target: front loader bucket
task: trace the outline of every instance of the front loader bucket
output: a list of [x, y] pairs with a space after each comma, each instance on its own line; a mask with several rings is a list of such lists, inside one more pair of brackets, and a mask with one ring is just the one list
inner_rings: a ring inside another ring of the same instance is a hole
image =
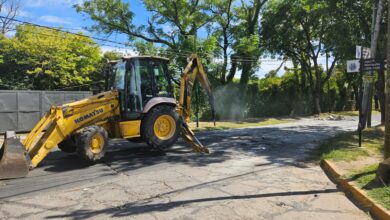
[[0, 179], [7, 179], [18, 178], [27, 176], [29, 170], [29, 166], [26, 155], [25, 150], [22, 144], [21, 144], [14, 131], [7, 131], [5, 135], [4, 142], [0, 149]]

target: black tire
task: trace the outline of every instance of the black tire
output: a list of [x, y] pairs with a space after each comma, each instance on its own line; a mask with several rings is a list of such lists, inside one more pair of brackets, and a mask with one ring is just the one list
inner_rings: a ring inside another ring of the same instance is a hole
[[135, 137], [137, 138], [132, 138], [126, 139], [129, 141], [133, 143], [143, 143], [144, 141], [145, 140], [141, 137]]
[[74, 136], [70, 136], [62, 141], [62, 142], [58, 144], [58, 148], [62, 151], [68, 153], [72, 153], [76, 152], [77, 147], [76, 143], [75, 138]]
[[[93, 125], [94, 126], [90, 126], [83, 129], [78, 136], [77, 141], [77, 152], [79, 156], [87, 161], [92, 163], [96, 162], [102, 158], [105, 154], [106, 147], [108, 143], [108, 136], [107, 131], [103, 128], [99, 126]], [[93, 139], [97, 137], [97, 138], [102, 141], [98, 150], [94, 149], [91, 147]]]
[[[181, 131], [181, 127], [180, 118], [174, 107], [165, 105], [161, 105], [154, 108], [149, 111], [142, 121], [141, 128], [141, 135], [144, 141], [150, 146], [156, 148], [160, 150], [165, 150], [172, 146], [177, 140]], [[170, 134], [168, 139], [161, 139], [155, 134], [154, 130], [154, 126], [156, 121], [159, 117], [164, 115], [172, 117], [173, 121], [174, 121], [175, 131]]]

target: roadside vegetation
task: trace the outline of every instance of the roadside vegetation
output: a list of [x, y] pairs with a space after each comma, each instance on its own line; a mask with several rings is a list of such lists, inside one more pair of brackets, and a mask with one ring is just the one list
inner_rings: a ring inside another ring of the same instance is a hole
[[215, 127], [213, 123], [214, 122], [199, 122], [199, 127], [196, 126], [196, 122], [191, 122], [190, 125], [191, 129], [197, 132], [202, 131], [220, 130], [231, 129], [244, 128], [251, 127], [255, 127], [271, 125], [281, 124], [294, 122], [296, 120], [291, 118], [287, 119], [269, 118], [264, 118], [260, 119], [249, 119], [242, 121], [218, 121]]
[[349, 178], [350, 179], [355, 181], [359, 187], [365, 190], [370, 197], [371, 197], [378, 202], [383, 206], [389, 210], [390, 210], [390, 185], [387, 185], [381, 182], [375, 180], [376, 173], [375, 175], [375, 173], [378, 167], [378, 164], [375, 164], [368, 166], [361, 169], [352, 173]]
[[380, 154], [383, 150], [384, 138], [384, 127], [373, 127], [375, 128], [370, 128], [363, 131], [362, 140], [362, 147], [358, 147], [358, 135], [356, 131], [352, 132], [343, 133], [323, 142], [320, 146], [314, 153], [315, 156], [320, 159], [328, 159], [334, 161], [356, 161], [362, 157], [366, 157]]
[[[367, 129], [363, 131], [362, 147], [358, 147], [358, 136], [356, 131], [344, 133], [338, 135], [322, 143], [314, 153], [317, 159], [325, 159], [333, 161], [339, 169], [341, 169], [343, 173], [343, 178], [353, 181], [371, 197], [389, 210], [390, 210], [390, 186], [380, 181], [375, 181], [376, 174], [376, 170], [380, 161], [383, 156], [384, 138], [385, 132], [383, 126], [380, 126]], [[377, 162], [375, 162], [375, 158], [379, 158]]]
[[[374, 4], [370, 0], [358, 1], [341, 1], [325, 0], [321, 1], [293, 0], [284, 1], [272, 0], [260, 0], [246, 1], [232, 0], [190, 1], [142, 0], [142, 5], [148, 13], [148, 18], [142, 23], [137, 22], [135, 9], [132, 1], [116, 0], [84, 0], [73, 6], [75, 11], [88, 20], [88, 35], [83, 35], [83, 31], [78, 32], [59, 27], [49, 27], [13, 20], [15, 16], [6, 17], [0, 25], [0, 89], [61, 90], [89, 90], [98, 91], [104, 87], [104, 72], [107, 59], [117, 59], [124, 54], [113, 51], [102, 53], [104, 46], [111, 45], [119, 51], [129, 49], [141, 55], [156, 55], [170, 58], [170, 73], [174, 79], [180, 75], [188, 57], [195, 50], [201, 58], [215, 94], [218, 121], [243, 120], [249, 118], [278, 117], [293, 115], [308, 115], [326, 112], [352, 111], [358, 108], [358, 91], [360, 79], [359, 74], [346, 74], [346, 61], [355, 56], [355, 45], [370, 45], [372, 14]], [[211, 120], [211, 114], [207, 97], [203, 92], [195, 92], [193, 98], [193, 113], [198, 112], [201, 120]], [[383, 103], [384, 88], [378, 76], [378, 84], [376, 88], [379, 102]], [[0, 13], [5, 14], [3, 10], [13, 3], [19, 3], [15, 0], [1, 1]], [[263, 66], [271, 63], [274, 68], [266, 73], [259, 74]], [[386, 32], [381, 32], [378, 45], [385, 45]], [[112, 35], [124, 40], [105, 40], [100, 37]], [[380, 46], [377, 54], [383, 56], [385, 47]], [[24, 10], [21, 5], [14, 10]], [[329, 63], [325, 69], [324, 62]], [[15, 11], [15, 15], [22, 11]]]
[[[323, 113], [320, 114], [320, 117], [331, 117], [329, 116], [343, 117], [348, 116], [355, 117], [359, 116], [359, 111], [341, 111], [339, 112]], [[381, 114], [380, 111], [374, 110], [372, 111], [372, 115], [377, 115]]]

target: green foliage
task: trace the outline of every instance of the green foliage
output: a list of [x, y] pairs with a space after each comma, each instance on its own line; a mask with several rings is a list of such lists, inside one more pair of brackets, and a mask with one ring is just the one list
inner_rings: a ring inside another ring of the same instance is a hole
[[369, 196], [389, 210], [390, 210], [390, 186], [383, 185], [383, 183], [375, 181], [376, 175], [376, 171], [378, 167], [378, 164], [373, 164], [353, 173], [349, 178], [354, 179], [361, 188], [366, 191]]
[[363, 143], [362, 147], [358, 147], [358, 136], [356, 132], [349, 132], [337, 135], [337, 136], [326, 141], [319, 146], [321, 147], [314, 152], [315, 156], [324, 159], [328, 159], [336, 161], [351, 161], [356, 160], [361, 157], [368, 156], [380, 153], [383, 149], [383, 145], [384, 129], [380, 127], [377, 127], [364, 130], [363, 135], [362, 143]]
[[107, 60], [105, 61], [110, 61], [117, 60], [121, 59], [124, 55], [123, 53], [115, 51], [108, 51], [103, 54], [103, 59]]
[[[120, 0], [93, 0], [91, 1], [84, 1], [82, 4], [74, 6], [77, 11], [85, 14], [89, 15], [91, 19], [97, 22], [94, 26], [93, 24], [90, 29], [93, 31], [102, 32], [108, 34], [110, 34], [116, 31], [120, 31], [125, 32], [130, 31], [135, 32], [137, 31], [136, 27], [132, 24], [132, 20], [135, 14], [129, 10], [130, 5]], [[133, 37], [131, 34], [129, 37]]]
[[[262, 18], [262, 38], [266, 47], [271, 54], [276, 54], [285, 56], [300, 64], [303, 73], [308, 80], [313, 99], [314, 109], [314, 113], [321, 113], [320, 103], [321, 103], [323, 87], [329, 79], [336, 64], [343, 57], [345, 50], [344, 45], [350, 45], [344, 39], [348, 38], [340, 28], [348, 23], [338, 23], [346, 20], [341, 18], [344, 14], [340, 12], [337, 13], [336, 6], [332, 0], [288, 0], [284, 1], [276, 0], [272, 0], [267, 6]], [[325, 72], [319, 64], [319, 57], [322, 55], [330, 55], [331, 52], [334, 58], [330, 63], [330, 68]]]
[[3, 61], [0, 65], [1, 78], [3, 82], [9, 85], [14, 89], [42, 89], [46, 90], [91, 83], [93, 74], [95, 74], [99, 71], [100, 53], [100, 49], [92, 40], [87, 37], [72, 35], [53, 30], [39, 28], [27, 25], [22, 25], [17, 27], [17, 31], [15, 36], [11, 38], [4, 38], [0, 39], [0, 50], [3, 57]]
[[140, 55], [144, 55], [155, 56], [159, 54], [159, 50], [152, 42], [148, 42], [137, 40], [134, 44], [136, 50]]

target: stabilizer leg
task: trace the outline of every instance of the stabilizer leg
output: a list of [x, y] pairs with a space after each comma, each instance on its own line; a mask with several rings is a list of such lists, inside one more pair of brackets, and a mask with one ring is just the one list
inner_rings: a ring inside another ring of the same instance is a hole
[[207, 147], [203, 146], [202, 144], [196, 137], [194, 133], [189, 127], [187, 123], [183, 120], [182, 121], [182, 137], [186, 142], [190, 144], [193, 150], [194, 151], [198, 153], [207, 153], [208, 155], [209, 151]]

